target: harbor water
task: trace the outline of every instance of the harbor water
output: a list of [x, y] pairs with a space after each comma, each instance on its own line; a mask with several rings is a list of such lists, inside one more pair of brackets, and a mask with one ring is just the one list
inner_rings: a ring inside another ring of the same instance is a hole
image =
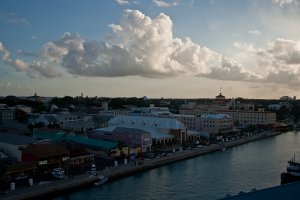
[[157, 168], [113, 181], [105, 184], [99, 187], [93, 187], [87, 188], [60, 196], [56, 198], [57, 200], [68, 199], [76, 199], [129, 200], [133, 199], [140, 200], [150, 200], [154, 199], [165, 200], [173, 200], [196, 199], [207, 200], [218, 199], [224, 197], [228, 194], [235, 195], [242, 191], [248, 192], [254, 189], [261, 189], [270, 187], [280, 185], [280, 173], [286, 170], [287, 161], [293, 157], [295, 152], [296, 157], [300, 158], [300, 132], [288, 132], [277, 136], [245, 144], [239, 146], [193, 158]]

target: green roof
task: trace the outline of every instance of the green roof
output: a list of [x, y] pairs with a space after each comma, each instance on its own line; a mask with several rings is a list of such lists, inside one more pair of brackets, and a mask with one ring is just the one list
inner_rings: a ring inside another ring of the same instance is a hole
[[107, 141], [95, 139], [83, 137], [81, 136], [72, 136], [68, 135], [63, 138], [64, 141], [69, 141], [86, 146], [87, 146], [94, 149], [100, 149], [107, 150], [112, 149], [118, 146], [118, 142]]

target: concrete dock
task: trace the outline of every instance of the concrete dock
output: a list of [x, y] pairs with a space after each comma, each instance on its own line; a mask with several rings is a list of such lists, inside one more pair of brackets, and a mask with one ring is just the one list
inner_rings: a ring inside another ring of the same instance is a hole
[[[278, 132], [270, 132], [245, 138], [241, 138], [233, 141], [224, 142], [224, 143], [207, 146], [186, 151], [178, 152], [166, 156], [161, 158], [157, 158], [146, 160], [144, 160], [143, 164], [136, 166], [132, 164], [123, 165], [116, 167], [111, 168], [99, 173], [99, 175], [102, 175], [106, 177], [111, 181], [117, 179], [121, 177], [128, 176], [140, 172], [162, 166], [168, 164], [191, 158], [212, 152], [217, 151], [221, 148], [228, 148], [243, 144], [254, 141], [259, 140], [281, 134]], [[39, 199], [43, 197], [55, 196], [67, 191], [71, 191], [77, 188], [92, 185], [99, 180], [96, 176], [92, 176], [88, 174], [83, 174], [75, 177], [57, 181], [55, 181], [41, 185], [36, 185], [29, 187], [15, 190], [8, 193], [4, 195], [0, 196], [2, 200], [10, 200], [33, 199]]]

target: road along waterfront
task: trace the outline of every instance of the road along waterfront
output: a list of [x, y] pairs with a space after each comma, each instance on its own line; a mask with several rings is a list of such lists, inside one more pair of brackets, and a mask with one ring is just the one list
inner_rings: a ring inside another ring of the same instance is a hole
[[[217, 151], [220, 147], [220, 145], [212, 145], [210, 146], [183, 152], [179, 152], [160, 159], [147, 160], [143, 165], [137, 166], [133, 166], [129, 165], [121, 167], [114, 168], [106, 171], [102, 174], [110, 178], [110, 180], [116, 179], [121, 177], [130, 175], [139, 172], [151, 169], [174, 162], [209, 153], [210, 152]], [[35, 187], [38, 189], [32, 190], [30, 189], [24, 192], [16, 192], [3, 197], [7, 199], [21, 199], [25, 196], [29, 198], [38, 197], [39, 195], [43, 195], [48, 194], [42, 191], [46, 191], [50, 193], [60, 192], [63, 191], [57, 188], [64, 188], [64, 190], [69, 190], [79, 185], [83, 185], [83, 181], [79, 179], [75, 178], [71, 183], [68, 179], [67, 181], [57, 182], [55, 187], [51, 186], [47, 187], [47, 185], [43, 185], [42, 187]], [[253, 141], [262, 139], [266, 137], [270, 137], [279, 134], [277, 133], [271, 133], [267, 134], [259, 135], [252, 137], [248, 138], [244, 138], [239, 140], [228, 142], [221, 145], [229, 148], [241, 144]], [[218, 170], [215, 173], [222, 171], [222, 166], [220, 165]], [[119, 181], [115, 181], [108, 185], [120, 182]], [[171, 165], [173, 166], [181, 163], [182, 162]], [[107, 187], [104, 184], [101, 188]], [[112, 195], [109, 199], [114, 199]], [[65, 187], [60, 187], [61, 184]], [[140, 183], [143, 185], [146, 183]], [[227, 149], [225, 152], [228, 153]], [[159, 185], [159, 180], [157, 180]], [[232, 151], [232, 149], [228, 151]], [[190, 175], [193, 176], [193, 174]], [[120, 198], [115, 198], [116, 199]]]
[[280, 173], [286, 170], [287, 161], [295, 154], [300, 156], [299, 146], [300, 142], [300, 133], [294, 132], [289, 132], [280, 135], [234, 147], [228, 148], [224, 151], [216, 151], [212, 153], [167, 165], [130, 176], [107, 183], [98, 188], [93, 187], [79, 191], [63, 195], [57, 198], [57, 200], [66, 199], [108, 199], [117, 200], [140, 199], [144, 200], [157, 199], [167, 200], [172, 199], [200, 199], [208, 200], [221, 198], [228, 194], [236, 194], [241, 191], [248, 192], [255, 188], [260, 189], [276, 186], [280, 184]]

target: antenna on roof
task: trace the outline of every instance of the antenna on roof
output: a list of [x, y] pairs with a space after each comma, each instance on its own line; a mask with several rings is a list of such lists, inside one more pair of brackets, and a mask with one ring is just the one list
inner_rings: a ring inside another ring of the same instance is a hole
[[222, 88], [221, 86], [220, 89], [220, 93], [221, 95]]

